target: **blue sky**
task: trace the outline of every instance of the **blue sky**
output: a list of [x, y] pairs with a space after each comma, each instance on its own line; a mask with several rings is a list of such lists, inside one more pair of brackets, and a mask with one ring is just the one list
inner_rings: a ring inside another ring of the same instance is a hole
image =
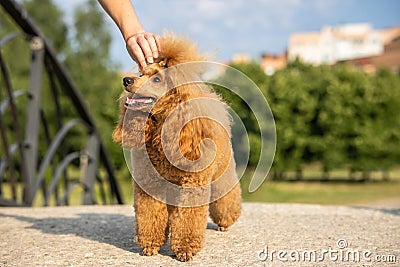
[[[217, 60], [229, 60], [235, 53], [247, 53], [257, 60], [263, 52], [280, 53], [286, 49], [289, 35], [294, 32], [313, 31], [318, 31], [325, 25], [336, 25], [348, 23], [369, 23], [376, 29], [393, 26], [400, 26], [400, 0], [195, 0], [132, 0], [141, 21], [146, 30], [162, 34], [164, 29], [188, 36], [198, 42], [201, 50], [215, 54]], [[113, 58], [126, 70], [130, 69], [134, 64], [126, 53], [124, 42], [117, 28], [109, 18], [108, 20], [109, 28], [114, 38], [112, 49]], [[71, 16], [73, 8], [86, 0], [54, 0], [66, 13], [67, 18]]]

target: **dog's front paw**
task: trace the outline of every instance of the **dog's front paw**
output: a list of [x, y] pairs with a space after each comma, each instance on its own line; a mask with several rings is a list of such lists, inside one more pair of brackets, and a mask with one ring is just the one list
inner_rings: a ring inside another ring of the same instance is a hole
[[142, 252], [142, 255], [146, 256], [150, 256], [158, 254], [159, 247], [145, 247]]
[[228, 231], [228, 227], [218, 226], [217, 231], [225, 232]]
[[180, 253], [176, 253], [176, 256], [178, 260], [184, 262], [192, 260], [193, 258], [194, 253], [188, 252], [182, 252]]

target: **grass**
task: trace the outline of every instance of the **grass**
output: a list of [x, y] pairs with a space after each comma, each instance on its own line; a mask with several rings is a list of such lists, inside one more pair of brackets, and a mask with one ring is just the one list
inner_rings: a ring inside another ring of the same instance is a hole
[[[322, 174], [321, 167], [317, 165], [311, 165], [304, 169], [303, 174], [306, 181], [274, 181], [268, 180], [262, 184], [260, 188], [253, 193], [248, 193], [248, 187], [250, 180], [247, 176], [241, 179], [243, 200], [247, 202], [293, 203], [303, 203], [329, 205], [349, 205], [370, 203], [385, 199], [400, 198], [400, 169], [396, 168], [389, 173], [390, 181], [382, 181], [382, 172], [370, 172], [370, 182], [352, 182], [347, 178], [349, 174], [347, 170], [334, 170], [329, 174], [331, 181], [324, 182], [320, 182]], [[287, 173], [287, 178], [291, 179], [295, 179], [295, 172]], [[359, 172], [354, 174], [354, 179], [360, 179], [362, 174]]]
[[[315, 182], [277, 182], [267, 181], [257, 190], [253, 193], [248, 192], [249, 179], [243, 178], [241, 182], [243, 202], [257, 202], [280, 203], [300, 203], [330, 205], [349, 205], [369, 203], [385, 199], [394, 198], [400, 198], [399, 194], [400, 190], [400, 182], [395, 181], [385, 182], [354, 183], [338, 182], [329, 182], [325, 183]], [[120, 186], [125, 204], [133, 204], [133, 195], [130, 181], [121, 181]]]
[[[285, 181], [266, 181], [258, 190], [253, 193], [248, 193], [249, 178], [245, 177], [241, 180], [243, 201], [248, 202], [290, 203], [302, 203], [332, 205], [351, 205], [363, 203], [368, 203], [391, 198], [400, 198], [399, 194], [400, 190], [400, 183], [399, 179], [392, 179], [386, 182], [374, 180], [366, 183], [358, 182], [326, 182], [304, 181], [293, 182]], [[129, 205], [133, 203], [132, 182], [127, 179], [118, 180], [123, 202]], [[82, 204], [82, 195], [83, 191], [81, 187], [76, 187], [72, 192], [70, 199], [70, 205], [78, 205]], [[9, 184], [3, 184], [3, 195], [6, 199], [11, 197], [11, 192]], [[35, 200], [34, 206], [41, 206], [43, 203], [43, 198], [40, 193]], [[96, 184], [95, 191], [96, 199], [100, 199], [100, 187]], [[51, 207], [55, 205], [54, 198], [50, 202]], [[316, 172], [312, 170], [308, 172], [316, 176]], [[399, 177], [397, 172], [391, 177]], [[18, 188], [19, 196], [21, 191], [21, 185]], [[125, 174], [116, 177], [128, 177]], [[343, 172], [338, 174], [342, 176]], [[108, 186], [105, 191], [108, 192]], [[105, 204], [101, 202], [97, 204]]]
[[243, 200], [247, 202], [259, 202], [282, 203], [304, 203], [330, 205], [349, 205], [374, 202], [384, 199], [393, 198], [399, 198], [400, 187], [400, 183], [395, 181], [389, 182], [352, 183], [340, 182], [329, 182], [325, 183], [315, 182], [274, 182], [268, 181], [263, 184], [258, 190], [253, 193], [248, 193], [248, 180], [242, 181], [242, 192]]

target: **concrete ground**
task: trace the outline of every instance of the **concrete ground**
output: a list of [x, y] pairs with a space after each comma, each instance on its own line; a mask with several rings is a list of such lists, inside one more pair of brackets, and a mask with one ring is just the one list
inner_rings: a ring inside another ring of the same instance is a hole
[[37, 208], [0, 208], [0, 266], [159, 266], [400, 266], [400, 206], [395, 207], [376, 205], [351, 207], [292, 204], [274, 204], [244, 203], [242, 215], [239, 221], [226, 232], [216, 232], [215, 225], [210, 222], [207, 227], [205, 248], [195, 256], [193, 261], [185, 263], [177, 261], [167, 245], [161, 248], [159, 255], [148, 257], [140, 255], [141, 250], [133, 240], [134, 231], [133, 227], [134, 215], [133, 208], [129, 206], [92, 206]]

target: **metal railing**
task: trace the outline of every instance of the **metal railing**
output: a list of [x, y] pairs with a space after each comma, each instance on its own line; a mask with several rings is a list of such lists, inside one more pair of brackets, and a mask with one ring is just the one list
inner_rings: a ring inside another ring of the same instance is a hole
[[[123, 204], [111, 162], [95, 124], [78, 91], [67, 71], [58, 60], [55, 53], [41, 32], [19, 4], [12, 0], [1, 0], [0, 4], [20, 28], [22, 32], [8, 34], [0, 39], [0, 125], [1, 143], [3, 151], [0, 155], [0, 206], [31, 206], [41, 200], [41, 204], [46, 206], [53, 202], [57, 205], [68, 205], [71, 193], [75, 187], [79, 186], [83, 188], [82, 204], [98, 204], [114, 203]], [[13, 43], [17, 38], [22, 38], [28, 42], [31, 56], [29, 80], [28, 90], [14, 90], [9, 72], [2, 52], [4, 47]], [[48, 101], [45, 105], [54, 105], [55, 114], [46, 114], [42, 98], [45, 88], [50, 88], [46, 95], [51, 95], [52, 101]], [[82, 140], [82, 148], [78, 151], [71, 151], [66, 145], [71, 136]], [[74, 117], [63, 114], [63, 104], [60, 97], [68, 100], [69, 109], [73, 109]], [[72, 169], [78, 170], [78, 175], [70, 176], [69, 166], [76, 166]], [[26, 106], [19, 107], [20, 98], [25, 98]], [[43, 86], [43, 75], [49, 82], [49, 86]], [[51, 122], [49, 117], [57, 119]], [[55, 127], [56, 132], [52, 131]]]

